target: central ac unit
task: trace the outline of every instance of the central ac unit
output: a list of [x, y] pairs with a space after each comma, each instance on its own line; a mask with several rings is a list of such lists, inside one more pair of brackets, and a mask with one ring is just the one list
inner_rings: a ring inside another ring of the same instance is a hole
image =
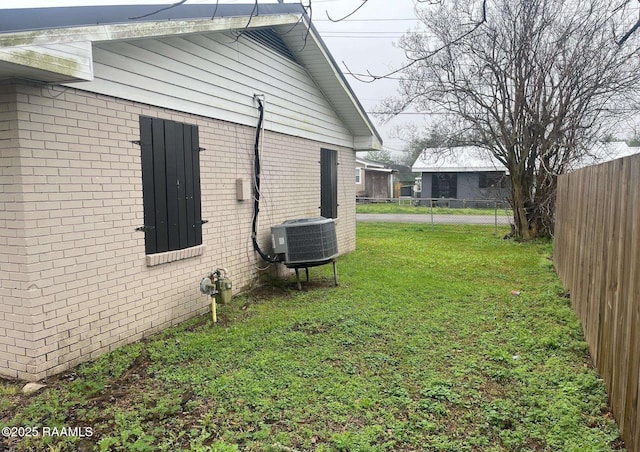
[[271, 228], [273, 249], [274, 253], [284, 255], [284, 265], [290, 265], [305, 266], [301, 264], [318, 264], [330, 261], [338, 255], [338, 247], [336, 235], [335, 220], [322, 217], [304, 219], [290, 220]]

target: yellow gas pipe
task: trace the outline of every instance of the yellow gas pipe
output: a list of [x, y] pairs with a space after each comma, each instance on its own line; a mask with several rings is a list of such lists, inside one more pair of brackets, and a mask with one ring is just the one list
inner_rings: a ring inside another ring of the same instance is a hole
[[232, 282], [227, 277], [228, 271], [223, 268], [218, 268], [217, 270], [201, 280], [200, 287], [201, 292], [211, 296], [212, 302], [212, 317], [213, 323], [217, 323], [217, 306], [216, 301], [218, 301], [222, 304], [229, 303], [231, 296]]
[[212, 302], [212, 315], [213, 323], [217, 323], [217, 315], [216, 302], [216, 298], [215, 296], [211, 296]]

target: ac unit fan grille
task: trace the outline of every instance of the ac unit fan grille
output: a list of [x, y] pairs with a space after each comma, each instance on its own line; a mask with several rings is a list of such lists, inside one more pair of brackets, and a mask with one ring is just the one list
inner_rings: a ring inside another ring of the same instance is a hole
[[286, 229], [288, 254], [287, 252], [286, 260], [291, 263], [312, 262], [324, 261], [335, 257], [338, 253], [338, 246], [335, 231], [335, 223], [331, 222], [322, 224], [311, 224], [303, 226], [291, 227]]

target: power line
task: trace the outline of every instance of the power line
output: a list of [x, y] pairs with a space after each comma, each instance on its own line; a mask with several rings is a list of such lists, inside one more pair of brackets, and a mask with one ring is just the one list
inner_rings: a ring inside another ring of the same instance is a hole
[[323, 31], [321, 28], [317, 31], [323, 35], [325, 34], [343, 34], [352, 35], [365, 34], [369, 35], [369, 34], [373, 35], [384, 34], [410, 34], [425, 35], [425, 32], [421, 31], [409, 31], [405, 30], [387, 31], [351, 31], [329, 30]]
[[382, 115], [391, 114], [395, 116], [398, 115], [441, 115], [448, 114], [450, 113], [438, 112], [423, 112], [425, 113], [417, 112], [392, 112], [394, 113], [382, 112], [368, 111], [365, 113], [369, 114], [378, 115]]
[[324, 39], [347, 39], [345, 38], [352, 39], [395, 39], [403, 37], [401, 36], [403, 35], [391, 36], [357, 36], [335, 35], [322, 35], [323, 40]]
[[[342, 22], [377, 22], [382, 21], [386, 22], [391, 21], [412, 21], [416, 22], [421, 20], [415, 17], [413, 18], [394, 18], [384, 19], [380, 18], [362, 19], [346, 19]], [[330, 20], [326, 19], [314, 19], [314, 22], [331, 22]]]
[[373, 31], [371, 32], [363, 31], [365, 32], [352, 32], [330, 31], [322, 32], [324, 31], [319, 30], [320, 35], [323, 39], [328, 38], [338, 38], [361, 39], [398, 39], [406, 36], [413, 35], [421, 36], [425, 39], [430, 39], [430, 36], [422, 32], [400, 31], [378, 32]]

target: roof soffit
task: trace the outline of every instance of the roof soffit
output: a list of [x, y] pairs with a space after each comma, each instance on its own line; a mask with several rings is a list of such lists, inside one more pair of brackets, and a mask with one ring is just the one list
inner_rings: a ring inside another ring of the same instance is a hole
[[[113, 23], [106, 23], [95, 25], [61, 25], [56, 28], [42, 28], [35, 30], [0, 32], [0, 50], [20, 49], [27, 46], [34, 48], [56, 44], [71, 44], [79, 42], [97, 43], [120, 40], [131, 40], [167, 36], [172, 36], [264, 28], [270, 27], [275, 29], [321, 91], [354, 137], [353, 146], [355, 150], [379, 150], [382, 146], [382, 140], [374, 126], [318, 34], [314, 27], [310, 26], [301, 8], [296, 10], [291, 4], [269, 5], [268, 14], [253, 16], [248, 23], [247, 15], [197, 18], [171, 20], [167, 19]], [[59, 77], [52, 76], [46, 81], [55, 82], [60, 81]], [[78, 80], [89, 80], [89, 77], [78, 77]], [[75, 8], [54, 8], [71, 10]], [[25, 65], [25, 72], [31, 69]], [[276, 12], [283, 11], [282, 15]]]

